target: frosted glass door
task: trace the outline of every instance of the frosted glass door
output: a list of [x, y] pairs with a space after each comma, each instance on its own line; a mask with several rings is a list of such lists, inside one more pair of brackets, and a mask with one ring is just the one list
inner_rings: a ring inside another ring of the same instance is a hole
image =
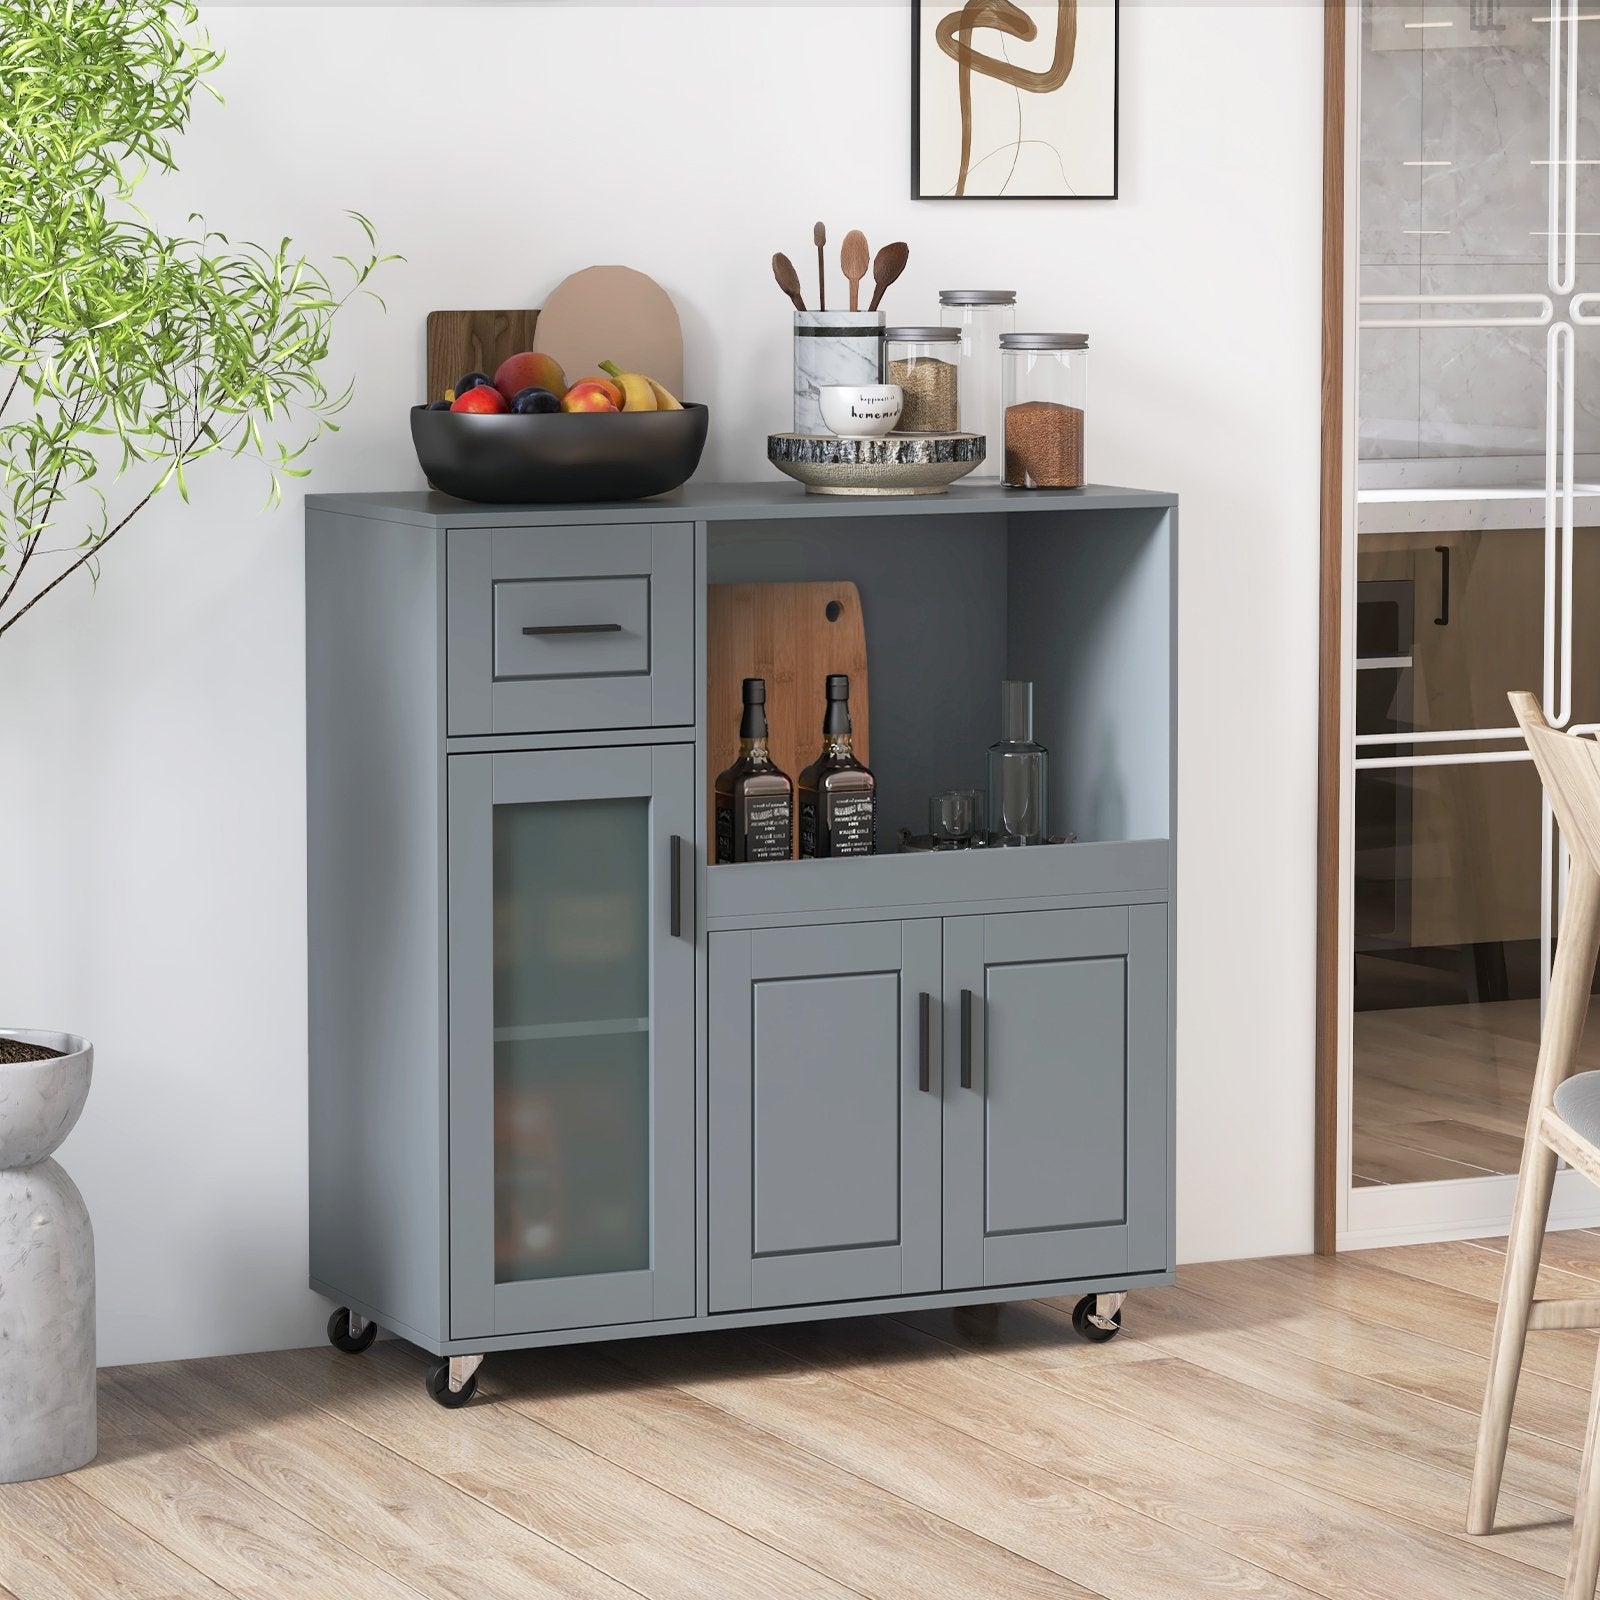
[[452, 1332], [462, 1337], [689, 1315], [693, 1311], [692, 1040], [693, 946], [688, 913], [693, 763], [687, 746], [451, 757], [451, 978]]

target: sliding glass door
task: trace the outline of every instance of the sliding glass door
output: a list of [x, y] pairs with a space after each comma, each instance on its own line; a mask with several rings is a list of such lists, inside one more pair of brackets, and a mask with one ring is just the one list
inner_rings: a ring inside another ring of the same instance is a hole
[[[1346, 1243], [1502, 1229], [1509, 1216], [1561, 889], [1558, 842], [1505, 699], [1510, 688], [1535, 689], [1559, 726], [1600, 725], [1600, 116], [1600, 3], [1492, 0], [1363, 1], [1353, 62], [1358, 225], [1355, 537], [1348, 542], [1346, 696], [1350, 802], [1344, 868], [1345, 991], [1341, 1084], [1341, 1236]], [[1595, 1218], [1600, 1204], [1574, 1182], [1556, 1204]]]

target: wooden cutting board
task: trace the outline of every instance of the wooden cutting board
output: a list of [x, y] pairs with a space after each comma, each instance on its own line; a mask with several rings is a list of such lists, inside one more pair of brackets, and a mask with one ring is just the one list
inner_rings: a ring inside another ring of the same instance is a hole
[[854, 750], [870, 766], [868, 664], [860, 597], [854, 583], [797, 582], [708, 586], [708, 710], [707, 838], [714, 863], [714, 781], [737, 758], [744, 677], [764, 677], [771, 749], [775, 762], [794, 781], [819, 752], [825, 703], [824, 681], [829, 672], [849, 674]]
[[570, 275], [545, 297], [539, 320], [541, 350], [560, 362], [570, 383], [600, 372], [600, 361], [611, 360], [625, 370], [640, 372], [659, 381], [672, 393], [682, 399], [683, 353], [681, 325], [675, 306], [663, 288], [645, 274], [623, 266], [595, 266]]
[[539, 310], [502, 310], [432, 311], [426, 319], [427, 398], [430, 403], [445, 398], [445, 389], [454, 387], [462, 376], [478, 370], [492, 377], [500, 363], [515, 353], [539, 348], [534, 339], [540, 314]]

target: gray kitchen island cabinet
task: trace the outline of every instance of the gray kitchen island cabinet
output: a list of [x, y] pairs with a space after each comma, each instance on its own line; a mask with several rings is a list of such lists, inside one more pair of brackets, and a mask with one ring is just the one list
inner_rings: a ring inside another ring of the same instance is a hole
[[[311, 1284], [336, 1302], [329, 1338], [356, 1353], [384, 1327], [434, 1353], [428, 1389], [445, 1406], [470, 1401], [483, 1357], [496, 1350], [810, 1317], [1074, 1295], [1074, 1324], [1091, 1340], [1115, 1335], [1126, 1290], [1172, 1279], [1176, 500], [1134, 490], [1021, 491], [961, 486], [938, 498], [817, 497], [779, 485], [694, 488], [644, 503], [485, 508], [426, 493], [310, 496], [306, 504]], [[707, 865], [708, 584], [852, 582], [866, 629], [880, 855], [849, 860]], [[980, 784], [1004, 677], [1034, 681], [1038, 735], [1052, 753], [1049, 830], [1072, 843], [931, 853], [897, 851], [899, 831], [922, 832], [929, 793]]]

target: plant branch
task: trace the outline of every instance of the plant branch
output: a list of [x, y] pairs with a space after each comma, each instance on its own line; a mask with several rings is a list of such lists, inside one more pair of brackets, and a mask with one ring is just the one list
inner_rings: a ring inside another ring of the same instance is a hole
[[54, 578], [22, 605], [9, 617], [0, 620], [1, 636], [46, 595], [97, 556], [102, 548], [143, 509], [156, 495], [160, 488], [159, 484], [151, 487], [121, 519]]

